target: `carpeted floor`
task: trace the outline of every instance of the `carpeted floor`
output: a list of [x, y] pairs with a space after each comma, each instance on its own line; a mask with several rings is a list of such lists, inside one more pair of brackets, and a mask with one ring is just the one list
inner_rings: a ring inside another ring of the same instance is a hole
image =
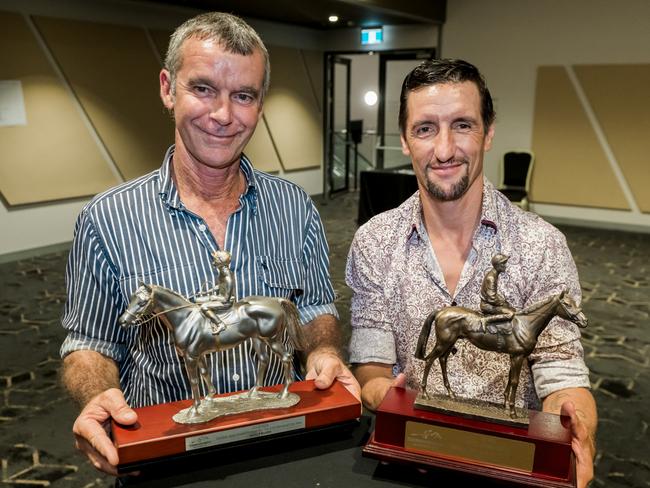
[[[646, 235], [570, 227], [562, 227], [578, 265], [584, 296], [584, 310], [590, 320], [589, 328], [583, 332], [584, 347], [600, 415], [595, 487], [650, 487], [650, 434], [647, 429], [650, 421], [650, 237]], [[64, 297], [64, 281], [65, 253], [55, 253], [0, 265], [0, 458], [2, 462], [0, 484], [10, 486], [96, 487], [112, 485], [112, 479], [99, 474], [73, 450], [70, 428], [77, 412], [58, 384], [57, 375], [59, 364], [58, 349], [64, 335], [59, 323]], [[344, 268], [348, 247], [356, 229], [357, 194], [351, 193], [338, 196], [327, 204], [319, 203], [330, 243], [332, 275], [344, 329], [348, 335], [350, 292], [344, 283]]]

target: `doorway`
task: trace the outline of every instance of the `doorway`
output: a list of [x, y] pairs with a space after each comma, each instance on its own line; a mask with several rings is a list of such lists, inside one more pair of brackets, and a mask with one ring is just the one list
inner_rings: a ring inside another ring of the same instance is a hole
[[372, 52], [325, 53], [325, 70], [324, 151], [324, 196], [328, 198], [340, 193], [356, 189], [359, 173], [366, 170], [399, 168], [406, 165], [410, 166], [410, 162], [401, 152], [398, 124], [399, 100], [402, 82], [407, 73], [423, 61], [435, 58], [435, 49], [424, 49]]

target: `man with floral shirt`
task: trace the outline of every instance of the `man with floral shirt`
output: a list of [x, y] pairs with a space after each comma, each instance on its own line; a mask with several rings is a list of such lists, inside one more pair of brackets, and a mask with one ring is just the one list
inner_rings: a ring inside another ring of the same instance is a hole
[[[362, 388], [362, 398], [367, 407], [375, 410], [392, 385], [418, 388], [425, 364], [412, 357], [424, 318], [433, 310], [453, 304], [479, 310], [482, 282], [496, 253], [509, 256], [507, 271], [501, 274], [499, 282], [504, 298], [516, 309], [527, 307], [565, 289], [575, 298], [581, 298], [576, 268], [562, 233], [541, 219], [514, 206], [483, 177], [483, 155], [490, 148], [494, 132], [494, 109], [485, 81], [475, 66], [460, 60], [435, 60], [423, 63], [408, 74], [401, 89], [399, 120], [403, 153], [411, 158], [419, 190], [399, 207], [375, 217], [358, 230], [351, 248], [347, 268], [347, 282], [353, 291], [350, 359]], [[570, 416], [574, 450], [577, 461], [578, 485], [583, 488], [593, 476], [594, 440], [597, 416], [577, 327], [556, 317], [539, 339], [520, 381], [516, 405]], [[509, 369], [508, 356], [478, 349], [466, 341], [458, 341], [456, 355], [450, 359], [449, 380], [456, 395], [502, 403]], [[445, 393], [442, 379], [433, 374], [427, 390], [431, 393]]]

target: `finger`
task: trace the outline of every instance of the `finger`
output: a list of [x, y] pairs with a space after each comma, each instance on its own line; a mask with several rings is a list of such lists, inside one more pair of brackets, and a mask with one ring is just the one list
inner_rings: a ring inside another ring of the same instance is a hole
[[109, 413], [112, 418], [119, 423], [125, 425], [133, 425], [137, 420], [137, 414], [127, 403], [121, 390], [116, 389], [112, 389], [106, 391], [102, 399], [102, 405]]
[[395, 378], [393, 381], [391, 386], [395, 387], [402, 388], [402, 389], [406, 387], [406, 375], [403, 373], [399, 373]]
[[73, 427], [73, 431], [78, 442], [82, 446], [87, 445], [91, 447], [107, 460], [110, 464], [114, 466], [118, 464], [119, 460], [116, 449], [107, 434], [102, 424], [94, 420], [80, 416], [75, 423]]
[[87, 440], [75, 435], [75, 444], [76, 448], [84, 453], [94, 467], [98, 470], [113, 476], [118, 476], [116, 466], [112, 464], [96, 449]]
[[325, 389], [330, 387], [334, 380], [337, 376], [339, 364], [334, 360], [329, 358], [321, 363], [322, 367], [318, 375], [315, 379], [315, 386], [319, 389]]
[[357, 380], [346, 367], [343, 372], [336, 377], [336, 380], [340, 382], [357, 400], [361, 401], [361, 388]]

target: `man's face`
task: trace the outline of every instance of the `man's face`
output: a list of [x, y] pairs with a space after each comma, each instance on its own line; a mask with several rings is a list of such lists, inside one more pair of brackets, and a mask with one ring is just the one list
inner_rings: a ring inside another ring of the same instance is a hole
[[490, 149], [494, 130], [492, 126], [485, 130], [481, 115], [481, 103], [478, 89], [473, 82], [462, 82], [431, 85], [420, 88], [410, 93], [407, 99], [407, 119], [401, 139], [403, 153], [411, 158], [421, 191], [426, 190], [429, 196], [438, 201], [450, 201], [459, 199], [482, 175], [484, 152]]
[[167, 69], [160, 73], [161, 97], [166, 107], [174, 112], [177, 152], [184, 151], [196, 163], [216, 168], [226, 167], [238, 161], [242, 151], [252, 135], [262, 112], [262, 89], [265, 63], [262, 54], [256, 50], [253, 54], [245, 56], [227, 52], [215, 41], [190, 38], [182, 44], [182, 64], [177, 73], [174, 94]]

